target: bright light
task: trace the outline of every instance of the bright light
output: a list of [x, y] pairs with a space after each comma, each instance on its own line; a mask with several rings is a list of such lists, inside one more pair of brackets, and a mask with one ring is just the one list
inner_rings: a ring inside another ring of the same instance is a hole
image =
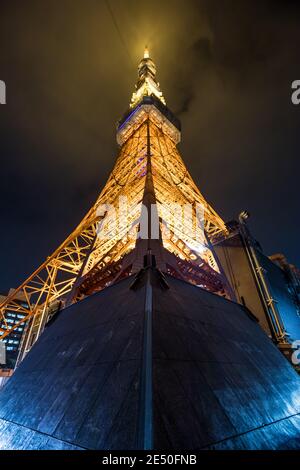
[[203, 254], [206, 250], [207, 252], [207, 248], [206, 246], [201, 244], [197, 242], [194, 243], [196, 244], [190, 244], [187, 242], [185, 242], [188, 247], [193, 251], [197, 253], [199, 255]]

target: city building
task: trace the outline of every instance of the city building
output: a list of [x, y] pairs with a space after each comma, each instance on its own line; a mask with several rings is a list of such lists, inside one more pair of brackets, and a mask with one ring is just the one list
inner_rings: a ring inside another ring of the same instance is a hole
[[[18, 293], [14, 298], [14, 305], [5, 313], [5, 318], [0, 316], [0, 338], [7, 329], [11, 329], [11, 334], [2, 340], [6, 347], [6, 363], [0, 365], [6, 369], [14, 369], [16, 364], [23, 335], [26, 326], [26, 322], [24, 322], [24, 314], [21, 309], [28, 308], [28, 304], [25, 297], [22, 293]], [[6, 301], [9, 296], [14, 295], [15, 289], [10, 289], [8, 294], [0, 294], [0, 304]]]
[[286, 276], [285, 278], [288, 289], [295, 303], [298, 316], [300, 316], [300, 269], [294, 265], [289, 263], [284, 255], [278, 253], [270, 256], [269, 258], [281, 268], [284, 272]]
[[247, 213], [243, 212], [238, 221], [233, 221], [227, 224], [228, 234], [214, 241], [214, 249], [235, 294], [237, 301], [248, 308], [257, 318], [261, 326], [284, 354], [292, 361], [293, 351], [298, 348], [297, 342], [300, 338], [300, 323], [299, 270], [294, 266], [289, 264], [283, 255], [278, 254], [268, 257], [257, 240], [253, 237], [246, 222]]

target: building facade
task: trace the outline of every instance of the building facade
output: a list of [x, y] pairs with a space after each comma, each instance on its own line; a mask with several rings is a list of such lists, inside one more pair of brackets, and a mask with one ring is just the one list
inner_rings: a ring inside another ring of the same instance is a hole
[[299, 270], [293, 265], [289, 264], [283, 255], [275, 255], [268, 257], [257, 240], [253, 237], [245, 220], [243, 213], [239, 221], [233, 221], [227, 224], [229, 232], [226, 237], [221, 237], [215, 242], [214, 247], [220, 262], [233, 289], [238, 302], [248, 308], [257, 318], [261, 326], [268, 335], [278, 346], [281, 351], [291, 360], [300, 338], [300, 325]]
[[[24, 296], [19, 293], [15, 298], [16, 303], [15, 308], [11, 308], [6, 314], [5, 319], [0, 317], [0, 337], [3, 333], [2, 334], [2, 330], [12, 329], [12, 333], [7, 337], [2, 340], [5, 345], [6, 351], [6, 359], [5, 364], [0, 364], [0, 368], [1, 367], [6, 370], [9, 369], [14, 369], [18, 357], [19, 351], [26, 325], [24, 321], [24, 314], [18, 309], [27, 308], [27, 302]], [[0, 294], [0, 304], [10, 295], [14, 293], [14, 289], [10, 289], [9, 294]]]

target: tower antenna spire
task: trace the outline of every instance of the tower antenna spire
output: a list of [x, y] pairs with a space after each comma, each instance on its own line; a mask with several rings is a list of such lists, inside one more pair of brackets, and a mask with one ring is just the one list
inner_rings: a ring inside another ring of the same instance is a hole
[[148, 46], [146, 44], [144, 51], [144, 59], [148, 59], [150, 57], [149, 52]]
[[145, 96], [149, 96], [154, 95], [158, 99], [166, 106], [166, 102], [161, 91], [159, 83], [156, 78], [156, 66], [154, 62], [150, 56], [148, 46], [145, 46], [144, 53], [143, 57], [138, 66], [138, 78], [137, 82], [135, 86], [135, 90], [132, 96], [130, 104], [130, 108], [133, 108], [137, 106], [143, 98]]

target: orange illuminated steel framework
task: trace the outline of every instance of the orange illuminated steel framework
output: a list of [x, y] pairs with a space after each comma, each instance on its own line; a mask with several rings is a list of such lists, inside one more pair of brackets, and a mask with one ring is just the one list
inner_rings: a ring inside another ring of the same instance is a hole
[[[59, 304], [63, 306], [77, 301], [127, 276], [136, 274], [144, 265], [147, 253], [154, 260], [158, 269], [218, 294], [230, 297], [228, 286], [209, 243], [219, 233], [226, 233], [226, 228], [222, 220], [206, 201], [191, 178], [177, 149], [180, 138], [180, 122], [166, 106], [165, 101], [156, 78], [156, 68], [146, 49], [138, 68], [138, 80], [128, 111], [118, 124], [117, 141], [120, 146], [120, 152], [112, 172], [97, 201], [75, 230], [53, 254], [10, 296], [0, 306], [2, 320], [0, 334], [3, 340], [17, 325], [11, 326], [6, 320], [6, 312], [13, 309], [25, 315], [21, 322], [28, 322], [27, 335], [22, 349], [25, 353], [41, 333], [52, 309]], [[148, 221], [157, 215], [158, 225], [157, 236], [147, 235], [146, 239], [140, 237], [142, 213], [149, 208]], [[190, 207], [190, 217], [184, 222], [175, 207]], [[28, 308], [20, 306], [15, 298], [21, 292], [28, 302]], [[197, 225], [204, 227], [200, 240], [192, 236]], [[113, 212], [106, 208], [115, 207]], [[203, 212], [198, 213], [199, 206]]]

